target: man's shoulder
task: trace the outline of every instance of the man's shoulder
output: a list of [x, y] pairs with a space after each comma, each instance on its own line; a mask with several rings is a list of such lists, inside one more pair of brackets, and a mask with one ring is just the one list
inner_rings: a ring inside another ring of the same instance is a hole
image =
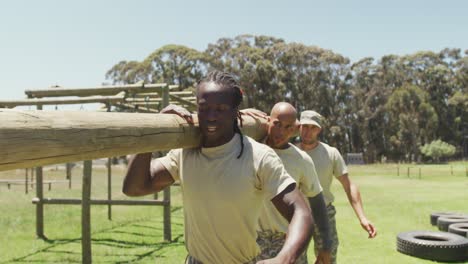
[[298, 160], [300, 160], [302, 162], [308, 163], [312, 162], [312, 160], [310, 156], [303, 150], [299, 147], [293, 144], [290, 144], [291, 150], [294, 154], [295, 155], [297, 155]]
[[320, 146], [328, 153], [331, 158], [335, 159], [342, 156], [339, 150], [335, 147], [334, 147], [322, 142], [320, 142], [319, 146]]
[[328, 152], [334, 152], [338, 151], [338, 149], [332, 146], [331, 146], [328, 144], [320, 141], [318, 147], [319, 147], [327, 151]]
[[272, 148], [265, 144], [257, 142], [256, 140], [250, 137], [246, 136], [244, 136], [244, 153], [245, 153], [253, 158], [255, 164], [258, 164], [263, 161], [268, 160], [268, 162], [270, 162], [277, 159], [281, 161], [278, 155]]
[[258, 142], [254, 139], [248, 136], [243, 135], [244, 140], [243, 140], [245, 145], [250, 148], [255, 152], [258, 154], [259, 153], [263, 153], [270, 152], [270, 151], [274, 152], [273, 149], [268, 146], [268, 145]]
[[171, 155], [176, 157], [180, 157], [184, 159], [185, 159], [192, 156], [198, 155], [200, 152], [200, 148], [196, 147], [192, 148], [183, 148], [173, 149], [168, 152], [168, 155]]

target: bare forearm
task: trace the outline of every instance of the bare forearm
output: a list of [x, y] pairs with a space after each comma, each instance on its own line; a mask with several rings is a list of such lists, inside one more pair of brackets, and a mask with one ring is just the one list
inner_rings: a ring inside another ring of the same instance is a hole
[[311, 208], [313, 217], [319, 230], [323, 244], [321, 250], [327, 251], [331, 249], [331, 245], [332, 243], [329, 222], [328, 215], [326, 206], [322, 192], [320, 194], [314, 197], [309, 197], [309, 201]]
[[349, 190], [346, 192], [349, 201], [359, 220], [362, 221], [365, 217], [360, 192], [358, 188], [355, 184], [350, 184]]
[[151, 153], [141, 153], [143, 154], [138, 154], [132, 157], [129, 162], [127, 172], [123, 184], [123, 191], [126, 195], [131, 196], [139, 196], [149, 194], [149, 190], [148, 186], [150, 186], [151, 178], [150, 166], [151, 162]]
[[377, 230], [373, 224], [367, 219], [364, 213], [360, 192], [357, 186], [350, 181], [348, 176], [349, 175], [345, 174], [338, 178], [338, 179], [342, 184], [347, 195], [349, 201], [358, 218], [363, 229], [369, 234], [369, 238], [374, 238], [377, 234]]

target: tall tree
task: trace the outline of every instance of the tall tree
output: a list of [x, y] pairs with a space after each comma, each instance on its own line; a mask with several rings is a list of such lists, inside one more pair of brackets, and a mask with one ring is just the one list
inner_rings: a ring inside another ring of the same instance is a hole
[[277, 101], [289, 101], [300, 111], [307, 109], [316, 110], [326, 117], [326, 130], [322, 139], [336, 146], [343, 152], [363, 152], [366, 162], [376, 162], [384, 155], [394, 160], [410, 157], [416, 157], [420, 154], [418, 146], [435, 138], [439, 138], [456, 146], [461, 146], [468, 130], [467, 96], [468, 92], [468, 50], [462, 55], [460, 49], [446, 48], [439, 52], [423, 51], [403, 56], [387, 55], [377, 60], [373, 58], [364, 58], [351, 64], [349, 59], [332, 51], [299, 43], [287, 43], [282, 39], [269, 36], [241, 35], [232, 38], [222, 38], [211, 44], [202, 52], [180, 45], [166, 45], [156, 50], [142, 61], [122, 61], [113, 66], [107, 73], [106, 77], [116, 83], [135, 83], [142, 80], [148, 83], [163, 82], [180, 85], [182, 89], [193, 86], [196, 81], [208, 71], [214, 69], [228, 71], [237, 76], [245, 94], [245, 107], [253, 107], [267, 112]]
[[436, 112], [429, 102], [429, 94], [420, 88], [414, 85], [407, 84], [394, 91], [387, 102], [386, 107], [389, 114], [390, 121], [396, 125], [390, 138], [391, 143], [391, 147], [396, 154], [402, 154], [406, 157], [407, 161], [413, 161], [418, 160], [420, 153], [419, 148], [423, 145], [432, 141], [436, 135], [435, 129], [438, 123], [438, 117]]
[[182, 89], [194, 86], [195, 82], [201, 78], [206, 71], [206, 64], [204, 54], [194, 49], [179, 45], [166, 45], [156, 50], [141, 62], [131, 61], [129, 62], [123, 61], [115, 65], [107, 72], [106, 77], [116, 83], [128, 84], [143, 81], [147, 83], [162, 83], [177, 84]]

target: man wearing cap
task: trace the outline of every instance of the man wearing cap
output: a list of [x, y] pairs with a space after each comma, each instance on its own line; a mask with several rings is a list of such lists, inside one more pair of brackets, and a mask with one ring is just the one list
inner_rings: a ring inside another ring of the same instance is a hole
[[[329, 217], [330, 231], [333, 242], [331, 256], [332, 254], [332, 263], [336, 263], [338, 244], [339, 244], [335, 217], [336, 211], [333, 205], [334, 197], [331, 191], [331, 184], [334, 177], [341, 183], [345, 191], [349, 201], [359, 220], [362, 227], [368, 234], [368, 238], [374, 238], [377, 233], [376, 229], [372, 223], [365, 216], [358, 187], [351, 181], [348, 175], [347, 167], [341, 155], [337, 149], [319, 141], [318, 137], [322, 129], [322, 122], [323, 118], [318, 112], [308, 110], [301, 113], [300, 121], [301, 125], [300, 132], [301, 141], [299, 147], [311, 157], [314, 163], [323, 191]], [[313, 235], [316, 255], [322, 243], [318, 228], [314, 228]]]

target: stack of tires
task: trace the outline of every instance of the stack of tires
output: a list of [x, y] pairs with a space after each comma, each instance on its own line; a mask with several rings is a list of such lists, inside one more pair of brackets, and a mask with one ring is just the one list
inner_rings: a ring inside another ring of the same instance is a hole
[[432, 225], [437, 226], [440, 231], [411, 231], [398, 234], [397, 239], [397, 250], [404, 254], [424, 259], [449, 262], [458, 261], [463, 261], [468, 260], [468, 215], [459, 213], [447, 212], [439, 212], [430, 214], [430, 220]]

